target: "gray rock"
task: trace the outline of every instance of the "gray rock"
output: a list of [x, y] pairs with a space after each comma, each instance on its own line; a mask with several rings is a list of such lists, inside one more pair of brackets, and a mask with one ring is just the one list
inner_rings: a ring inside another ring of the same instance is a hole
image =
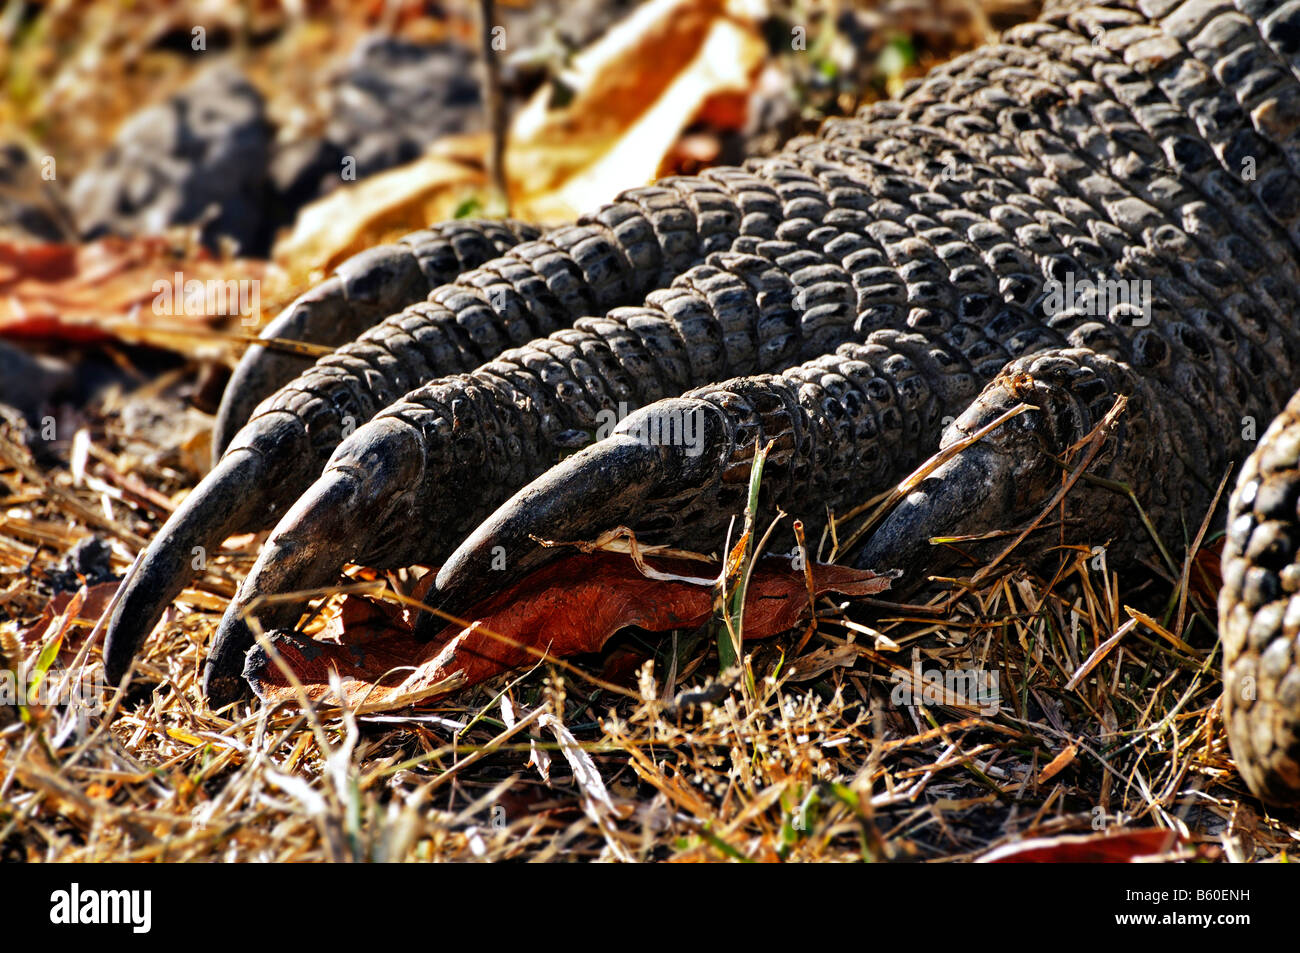
[[74, 181], [69, 197], [82, 235], [90, 239], [106, 233], [130, 235], [158, 232], [172, 225], [199, 224], [204, 243], [215, 247], [223, 237], [232, 241], [241, 255], [263, 252], [269, 240], [267, 171], [272, 131], [266, 119], [262, 95], [234, 68], [221, 64], [200, 74], [190, 85], [162, 103], [145, 108], [128, 119], [120, 129], [111, 147]]
[[462, 132], [481, 125], [479, 71], [473, 52], [457, 43], [417, 44], [386, 36], [374, 35], [364, 38], [354, 50], [332, 93], [333, 109], [325, 137], [344, 155], [355, 158], [358, 178], [410, 161], [420, 155], [429, 143], [445, 135]]

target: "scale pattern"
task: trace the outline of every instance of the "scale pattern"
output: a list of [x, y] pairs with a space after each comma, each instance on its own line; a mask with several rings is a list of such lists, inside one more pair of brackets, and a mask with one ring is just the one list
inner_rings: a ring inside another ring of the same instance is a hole
[[[1114, 485], [1127, 484], [1165, 542], [1177, 542], [1208, 507], [1223, 475], [1255, 449], [1234, 497], [1222, 602], [1230, 736], [1246, 779], [1259, 794], [1280, 798], [1300, 789], [1300, 677], [1287, 594], [1297, 587], [1300, 404], [1255, 447], [1255, 428], [1282, 410], [1300, 378], [1300, 0], [1066, 0], [994, 43], [937, 69], [894, 102], [873, 105], [767, 157], [634, 191], [576, 225], [521, 244], [380, 323], [265, 401], [230, 449], [278, 459], [300, 446], [309, 462], [267, 509], [281, 520], [221, 624], [206, 677], [210, 695], [230, 698], [251, 636], [246, 611], [256, 597], [331, 583], [347, 560], [382, 566], [444, 562], [437, 581], [447, 604], [491, 590], [548, 557], [536, 538], [577, 539], [622, 522], [645, 540], [716, 549], [742, 506], [757, 448], [769, 446], [761, 503], [819, 524], [896, 483], [937, 447], [952, 445], [1023, 403], [1031, 408], [955, 456], [877, 528], [857, 557], [866, 564], [924, 568], [929, 527], [973, 534], [1037, 514], [1086, 450], [1091, 474], [1066, 497], [1061, 528], [1075, 539], [1106, 542], [1115, 561], [1143, 553], [1151, 537]], [[299, 610], [282, 602], [255, 613], [264, 627], [291, 625]]]
[[[497, 258], [521, 242], [538, 238], [539, 230], [524, 223], [510, 221], [460, 220], [443, 223], [404, 236], [396, 242], [364, 250], [343, 262], [330, 277], [300, 296], [260, 333], [262, 338], [308, 342], [329, 347], [342, 346], [387, 316], [419, 300], [463, 273]], [[311, 358], [256, 345], [247, 351], [232, 375], [214, 425], [214, 463], [218, 460], [259, 402], [312, 366]]]

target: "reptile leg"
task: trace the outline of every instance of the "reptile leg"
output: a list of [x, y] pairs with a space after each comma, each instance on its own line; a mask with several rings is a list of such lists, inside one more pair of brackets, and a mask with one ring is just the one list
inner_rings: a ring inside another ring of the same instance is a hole
[[[631, 265], [618, 302], [577, 291], [553, 310], [554, 321], [511, 320], [485, 290], [497, 277], [461, 282], [422, 307], [440, 314], [448, 361], [425, 359], [417, 373], [385, 363], [372, 330], [317, 376], [353, 375], [321, 410], [311, 388], [288, 389], [255, 414], [263, 443], [232, 444], [230, 467], [285, 486], [273, 506], [243, 498], [232, 475], [207, 495], [208, 514], [178, 512], [168, 559], [145, 588], [175, 585], [177, 558], [222, 519], [244, 524], [280, 514], [317, 475], [343, 436], [337, 414], [365, 421], [411, 387], [433, 379], [339, 446], [324, 477], [291, 507], [223, 623], [208, 679], [216, 694], [231, 690], [233, 665], [248, 637], [237, 625], [256, 597], [328, 582], [348, 558], [386, 566], [436, 558], [486, 516], [439, 572], [440, 598], [451, 608], [477, 599], [548, 557], [533, 538], [587, 538], [612, 523], [630, 524], [643, 539], [713, 549], [742, 505], [756, 448], [772, 444], [759, 503], [820, 523], [826, 508], [843, 508], [897, 483], [942, 438], [949, 445], [1025, 402], [1029, 406], [923, 480], [868, 540], [860, 560], [923, 569], [935, 562], [929, 536], [1004, 528], [1060, 506], [1058, 539], [1107, 539], [1122, 559], [1149, 544], [1114, 485], [1126, 482], [1167, 541], [1208, 504], [1221, 473], [1246, 450], [1243, 422], [1272, 416], [1300, 382], [1300, 43], [1300, 4], [1258, 0], [1062, 0], [1039, 21], [935, 71], [896, 103], [874, 105], [750, 167], [778, 207], [759, 235], [795, 243], [857, 300], [852, 318], [837, 298], [807, 310], [830, 323], [768, 342], [780, 361], [757, 360], [754, 332], [730, 326], [704, 286], [713, 281], [757, 321], [780, 312], [734, 270], [755, 243], [683, 246], [675, 270], [661, 235], [652, 240], [660, 282], [638, 285], [643, 270], [617, 241], [609, 261]], [[1295, 458], [1283, 434], [1239, 491], [1225, 587], [1225, 648], [1231, 661], [1229, 727], [1247, 779], [1270, 794], [1294, 787], [1295, 735], [1274, 704], [1297, 694], [1285, 613], [1274, 590], [1290, 585], [1287, 474]], [[1140, 281], [1141, 309], [1054, 302], [1046, 283]], [[617, 403], [644, 407], [607, 438], [545, 469], [591, 435], [596, 416]], [[468, 374], [437, 380], [587, 314], [599, 315]], [[660, 214], [700, 221], [695, 196], [676, 187]], [[636, 303], [694, 265], [693, 278], [627, 315], [608, 308]], [[737, 198], [727, 208], [732, 239], [750, 218]], [[297, 610], [271, 606], [257, 620], [279, 626]], [[711, 384], [714, 375], [779, 371], [783, 373]], [[110, 632], [109, 673], [125, 667]], [[708, 252], [728, 248], [740, 257], [705, 262]]]
[[208, 554], [231, 533], [269, 527], [320, 473], [334, 448], [352, 431], [411, 388], [448, 373], [469, 370], [508, 347], [572, 323], [577, 317], [633, 302], [685, 270], [701, 255], [731, 245], [741, 227], [770, 228], [765, 211], [773, 197], [747, 180], [735, 188], [721, 175], [713, 179], [671, 180], [660, 186], [634, 190], [577, 225], [555, 230], [542, 239], [523, 244], [384, 321], [328, 357], [262, 403], [219, 462], [164, 525], [124, 587], [107, 629], [105, 656], [109, 678], [120, 680], [141, 643]]
[[[211, 649], [205, 684], [210, 699], [223, 702], [239, 689], [244, 654], [254, 641], [245, 613], [257, 597], [330, 585], [347, 561], [390, 567], [439, 559], [514, 489], [613, 423], [621, 409], [639, 406], [732, 371], [778, 366], [851, 335], [856, 311], [851, 284], [819, 254], [786, 241], [757, 242], [753, 254], [723, 253], [687, 273], [670, 288], [650, 294], [644, 307], [614, 310], [505, 355], [472, 374], [434, 382], [408, 395], [342, 443], [322, 476], [280, 521], [225, 615]], [[257, 619], [265, 629], [290, 626], [300, 609], [283, 601], [258, 610]], [[805, 312], [795, 307], [796, 287], [803, 288]]]
[[1297, 394], [1264, 434], [1259, 446], [1244, 464], [1229, 506], [1228, 529], [1223, 555], [1223, 584], [1219, 598], [1219, 622], [1224, 654], [1224, 720], [1235, 761], [1252, 791], [1265, 800], [1290, 804], [1300, 800], [1300, 614], [1300, 517], [1296, 506], [1300, 498], [1300, 398]]
[[[986, 381], [1009, 357], [1062, 343], [1068, 333], [1073, 343], [1095, 347], [1109, 344], [1107, 329], [1073, 315], [1040, 323], [1013, 310], [1018, 301], [1041, 314], [1043, 281], [1091, 266], [1106, 274], [1098, 259], [1111, 252], [1117, 277], [1150, 276], [1158, 316], [1191, 310], [1212, 330], [1251, 319], [1262, 309], [1264, 334], [1272, 333], [1282, 308], [1268, 296], [1251, 297], [1244, 284], [1259, 277], [1260, 267], [1244, 252], [1229, 257], [1226, 270], [1211, 259], [1230, 238], [1222, 221], [1198, 209], [1198, 197], [1176, 183], [1135, 184], [1133, 193], [1109, 176], [1106, 164], [1090, 154], [1076, 155], [1067, 136], [1084, 122], [1077, 116], [1046, 122], [1029, 114], [1004, 114], [1006, 104], [994, 100], [980, 107], [999, 122], [979, 139], [989, 162], [1013, 155], [1019, 161], [1002, 176], [993, 168], [976, 169], [975, 190], [960, 194], [971, 240], [945, 239], [929, 216], [943, 215], [938, 196], [919, 194], [904, 169], [891, 168], [879, 155], [885, 149], [896, 159], [901, 152], [866, 124], [830, 127], [828, 139], [792, 142], [784, 160], [816, 172], [826, 195], [865, 186], [866, 201], [832, 202], [824, 221], [853, 226], [874, 240], [877, 258], [852, 272], [862, 305], [892, 304], [871, 281], [886, 281], [891, 266], [907, 276], [907, 293], [897, 304], [940, 304], [964, 289], [963, 309], [990, 295], [970, 265], [959, 264], [953, 250], [970, 249], [976, 262], [1003, 274], [997, 288], [1011, 309], [991, 314], [984, 328], [915, 312], [862, 323], [864, 327], [910, 324], [939, 344], [957, 344], [977, 375]], [[297, 526], [284, 526], [283, 549], [269, 548], [232, 610], [241, 612], [255, 596], [324, 585], [342, 558], [380, 559], [371, 540], [323, 543], [307, 540], [304, 527], [323, 527], [330, 506], [346, 497], [338, 490], [315, 497], [315, 517], [296, 510]], [[1060, 209], [1095, 224], [1106, 248], [1093, 250], [1062, 214], [1039, 208], [1034, 196], [1052, 193], [1035, 174], [1030, 156], [1045, 154], [1039, 175], [1052, 175]], [[386, 498], [363, 493], [371, 512], [365, 532], [385, 540], [422, 519], [406, 507], [380, 512]], [[912, 95], [908, 105], [924, 120], [954, 116], [952, 104], [929, 93], [951, 87], [941, 75]], [[1000, 47], [1001, 59], [968, 59], [962, 68], [979, 76], [1006, 59], [1016, 66], [1043, 68], [1045, 52]], [[1244, 362], [1257, 364], [1265, 352], [1246, 335], [1239, 356], [1225, 356], [1216, 362], [1215, 377], [1231, 380]], [[454, 536], [455, 519], [446, 519], [447, 480], [423, 505], [441, 518], [435, 536]], [[1116, 131], [1136, 156], [1158, 152], [1140, 126]], [[1099, 86], [1086, 101], [1096, 117], [1126, 104], [1120, 92], [1111, 97]], [[1073, 180], [1081, 171], [1092, 171], [1095, 190], [1108, 196], [1100, 201]], [[435, 559], [446, 538], [418, 554], [408, 547], [403, 553], [412, 558]], [[887, 133], [908, 141], [917, 127], [892, 124]], [[1015, 226], [1017, 242], [998, 243], [1003, 223]], [[965, 104], [967, 123], [983, 118], [977, 104]], [[247, 644], [247, 632], [219, 642], [222, 646]], [[1013, 214], [998, 195], [1014, 194], [1019, 205]], [[1052, 226], [1049, 232], [1027, 216], [1031, 210]], [[383, 522], [399, 512], [405, 518], [387, 529]], [[1237, 221], [1245, 214], [1239, 201], [1230, 208]], [[1070, 237], [1068, 249], [1055, 242], [1054, 233]], [[1186, 232], [1176, 224], [1187, 221], [1196, 227]], [[346, 483], [353, 478], [340, 474], [332, 478]], [[403, 560], [386, 551], [382, 559]], [[1058, 84], [1052, 95], [1066, 95]], [[1075, 52], [1081, 44], [1070, 34]]]
[[[648, 308], [620, 310], [504, 356], [467, 378], [433, 383], [405, 397], [341, 447], [324, 475], [277, 527], [217, 631], [208, 668], [208, 691], [222, 700], [237, 689], [243, 653], [253, 642], [245, 612], [257, 598], [331, 585], [347, 560], [385, 567], [441, 560], [459, 540], [512, 492], [601, 429], [601, 418], [721, 378], [782, 368], [877, 328], [907, 319], [937, 329], [957, 327], [964, 302], [987, 302], [998, 292], [995, 272], [982, 260], [978, 246], [924, 218], [880, 241], [860, 212], [875, 198], [896, 215], [937, 207], [925, 184], [861, 157], [854, 174], [809, 154], [798, 161], [765, 160], [752, 166], [783, 198], [781, 233], [794, 241], [737, 242], [750, 251], [719, 255], [647, 300]], [[298, 609], [284, 601], [259, 608], [258, 623], [265, 629], [291, 626]], [[986, 372], [1003, 365], [1008, 356], [994, 345], [978, 357]], [[1004, 329], [1031, 322], [1013, 304], [998, 315]], [[960, 377], [966, 398], [973, 396], [979, 380], [969, 372]], [[972, 343], [987, 339], [973, 327], [963, 337]], [[939, 244], [948, 254], [941, 264], [932, 250]], [[1060, 338], [1025, 335], [1046, 345]], [[909, 300], [933, 306], [905, 310]]]
[[[306, 342], [333, 347], [343, 346], [383, 319], [424, 298], [443, 285], [451, 283], [463, 273], [499, 257], [521, 242], [538, 238], [538, 229], [521, 223], [466, 220], [444, 223], [406, 236], [394, 243], [366, 250], [342, 262], [330, 278], [300, 296], [262, 331], [259, 337]], [[263, 346], [253, 346], [244, 354], [232, 375], [215, 418], [213, 442], [214, 467], [261, 401], [309, 369], [315, 361], [304, 356]]]

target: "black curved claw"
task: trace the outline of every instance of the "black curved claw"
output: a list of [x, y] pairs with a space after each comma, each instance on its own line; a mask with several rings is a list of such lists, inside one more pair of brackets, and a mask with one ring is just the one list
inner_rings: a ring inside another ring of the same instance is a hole
[[[701, 399], [678, 398], [661, 401], [626, 418], [614, 434], [559, 463], [501, 505], [449, 557], [438, 573], [436, 595], [429, 596], [442, 611], [454, 616], [565, 551], [544, 545], [539, 541], [563, 542], [590, 540], [609, 527], [647, 521], [660, 507], [671, 506], [673, 498], [689, 491], [717, 470], [720, 449], [730, 446], [716, 408]], [[651, 442], [642, 435], [664, 432], [652, 422], [658, 414], [664, 419], [703, 419], [702, 441], [688, 448], [680, 444]], [[444, 625], [440, 617], [425, 613], [417, 620], [416, 637], [431, 638]]]
[[[419, 442], [405, 423], [393, 417], [373, 421], [356, 439], [343, 444], [323, 474], [285, 514], [262, 549], [257, 560], [223, 616], [211, 646], [204, 676], [204, 688], [214, 708], [238, 699], [247, 688], [241, 678], [246, 653], [256, 642], [249, 619], [254, 601], [265, 595], [280, 595], [317, 590], [335, 583], [341, 567], [372, 545], [373, 527], [383, 524], [386, 514], [418, 485], [424, 459]], [[264, 630], [292, 627], [303, 609], [301, 601], [289, 599], [263, 604], [255, 609], [256, 621]]]
[[889, 567], [901, 570], [909, 578], [940, 569], [946, 562], [945, 556], [930, 543], [933, 538], [983, 532], [1005, 522], [1017, 511], [1018, 487], [1024, 485], [1018, 478], [1024, 468], [1020, 459], [995, 446], [978, 443], [964, 449], [939, 467], [898, 503], [858, 553], [854, 564], [859, 568]]
[[[1084, 471], [1102, 471], [1113, 482], [1126, 480], [1150, 467], [1156, 448], [1140, 437], [1156, 408], [1152, 391], [1132, 380], [1132, 374], [1109, 358], [1068, 350], [1037, 355], [1011, 365], [943, 434], [940, 453], [973, 436], [980, 437], [943, 462], [899, 502], [856, 555], [857, 567], [893, 566], [912, 574], [950, 565], [954, 553], [931, 546], [932, 537], [975, 537], [1000, 531], [1023, 531], [1022, 525], [1056, 504], [1064, 504], [1066, 524], [1081, 526], [1088, 540], [1116, 539], [1126, 527], [1122, 511], [1127, 508], [1104, 483], [1095, 485], [1081, 478]], [[983, 563], [1017, 539], [1000, 535], [963, 546], [968, 555]], [[1129, 428], [1116, 435], [1124, 404], [1116, 404], [1116, 395], [1133, 386], [1126, 421]], [[1065, 467], [1075, 475], [1067, 481]]]
[[207, 556], [226, 536], [258, 521], [279, 502], [273, 487], [294, 484], [303, 477], [305, 434], [299, 421], [287, 413], [276, 419], [264, 419], [256, 442], [232, 449], [173, 513], [126, 582], [107, 627], [104, 651], [106, 672], [111, 681], [118, 682], [169, 603], [183, 590]]

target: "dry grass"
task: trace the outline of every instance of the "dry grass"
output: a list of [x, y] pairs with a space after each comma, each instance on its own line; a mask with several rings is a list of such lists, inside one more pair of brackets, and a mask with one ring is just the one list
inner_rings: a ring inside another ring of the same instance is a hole
[[[627, 633], [604, 653], [562, 668], [549, 663], [453, 696], [426, 710], [371, 716], [240, 706], [225, 716], [208, 711], [197, 687], [204, 646], [234, 581], [246, 569], [256, 541], [245, 538], [215, 561], [151, 640], [128, 689], [62, 708], [0, 708], [0, 858], [39, 860], [965, 860], [1020, 838], [1125, 827], [1166, 827], [1183, 837], [1173, 856], [1226, 860], [1279, 859], [1296, 844], [1296, 814], [1272, 815], [1246, 793], [1233, 768], [1221, 725], [1211, 558], [1171, 569], [1116, 575], [1086, 551], [1064, 550], [1045, 576], [1005, 562], [980, 583], [942, 582], [909, 601], [820, 606], [817, 629], [750, 645], [742, 676], [717, 680], [716, 642], [703, 632]], [[7, 428], [0, 462], [0, 642], [11, 666], [53, 661], [50, 674], [100, 671], [94, 619], [75, 620], [54, 649], [44, 625], [33, 639], [18, 638], [37, 618], [59, 556], [92, 530], [112, 543], [118, 573], [165, 516], [169, 496], [192, 478], [151, 462], [138, 438], [128, 442], [111, 407], [39, 465]], [[927, 707], [898, 704], [913, 665], [924, 671], [976, 670], [996, 673], [1000, 690], [995, 712], [949, 692]], [[74, 445], [84, 465], [62, 468]], [[687, 704], [704, 687], [707, 703]]]
[[[1296, 845], [1298, 815], [1269, 813], [1248, 794], [1233, 769], [1221, 724], [1212, 558], [1116, 574], [1086, 551], [1059, 550], [1035, 571], [1008, 560], [885, 602], [820, 606], [817, 628], [750, 645], [741, 676], [718, 679], [716, 641], [704, 632], [626, 633], [602, 655], [537, 667], [449, 697], [430, 709], [379, 716], [240, 706], [222, 715], [208, 710], [197, 686], [206, 644], [258, 541], [231, 540], [151, 638], [124, 693], [111, 688], [83, 703], [46, 708], [0, 705], [0, 860], [140, 861], [355, 860], [966, 860], [1023, 837], [1159, 826], [1182, 835], [1174, 856], [1222, 860], [1278, 860]], [[51, 627], [40, 620], [67, 551], [92, 532], [113, 546], [112, 569], [120, 576], [196, 477], [193, 460], [206, 450], [126, 426], [136, 395], [108, 399], [59, 425], [53, 442], [0, 429], [0, 667], [97, 676], [102, 670], [94, 617]], [[80, 82], [89, 50], [117, 51], [126, 41], [190, 22], [149, 3], [127, 18], [114, 6], [79, 22], [74, 5], [56, 3], [36, 36], [21, 36], [0, 66], [10, 90], [0, 120], [87, 155], [146, 90], [178, 86], [185, 68], [162, 56], [108, 81]], [[898, 703], [915, 660], [920, 671], [978, 670], [998, 675], [996, 712], [947, 693], [926, 707]], [[255, 61], [285, 46], [314, 64], [331, 52], [333, 39], [303, 29], [248, 54]], [[147, 386], [156, 397], [193, 381], [189, 368]], [[249, 9], [274, 20], [284, 9], [269, 2]], [[302, 102], [308, 93], [292, 85], [283, 102]], [[54, 63], [67, 82], [45, 82]]]

